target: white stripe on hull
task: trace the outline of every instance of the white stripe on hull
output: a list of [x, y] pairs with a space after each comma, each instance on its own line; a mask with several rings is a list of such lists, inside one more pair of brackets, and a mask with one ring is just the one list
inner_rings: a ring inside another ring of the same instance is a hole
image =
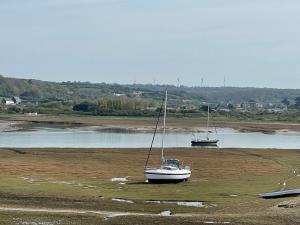
[[156, 169], [153, 169], [149, 170], [145, 170], [145, 172], [144, 173], [147, 180], [175, 180], [173, 181], [180, 180], [186, 180], [190, 177], [191, 173], [190, 171], [185, 169], [179, 170], [170, 170]]

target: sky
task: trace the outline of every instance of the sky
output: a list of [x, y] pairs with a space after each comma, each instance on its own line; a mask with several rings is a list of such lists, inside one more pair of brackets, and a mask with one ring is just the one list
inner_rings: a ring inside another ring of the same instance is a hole
[[56, 81], [82, 81], [130, 84], [134, 83], [177, 84], [189, 86], [200, 86], [203, 78], [203, 86], [223, 86], [225, 79], [225, 86], [245, 86], [287, 88], [300, 88], [300, 0], [294, 0], [120, 0], [0, 0], [0, 73], [5, 76]]

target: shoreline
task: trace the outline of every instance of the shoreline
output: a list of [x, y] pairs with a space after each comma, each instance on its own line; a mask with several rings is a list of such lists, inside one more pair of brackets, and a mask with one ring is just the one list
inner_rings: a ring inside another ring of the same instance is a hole
[[20, 126], [24, 125], [25, 123], [26, 125], [26, 122], [20, 121], [4, 121], [0, 120], [0, 132], [9, 132], [18, 131], [20, 130]]
[[[22, 126], [28, 125], [37, 126], [60, 126], [68, 128], [69, 127], [80, 127], [93, 126], [100, 130], [106, 130], [136, 132], [153, 132], [156, 118], [142, 118], [120, 117], [93, 117], [71, 116], [51, 116], [47, 115], [31, 116], [11, 116], [5, 115], [7, 116], [0, 116], [0, 132], [23, 130]], [[300, 132], [300, 123], [290, 123], [268, 122], [248, 122], [226, 121], [213, 121], [211, 128], [229, 128], [237, 130], [240, 132], [259, 132], [269, 134], [273, 134], [277, 133], [282, 134], [290, 132]], [[169, 132], [194, 132], [206, 130], [206, 121], [200, 121], [194, 118], [168, 118], [167, 121], [168, 126], [165, 128]]]

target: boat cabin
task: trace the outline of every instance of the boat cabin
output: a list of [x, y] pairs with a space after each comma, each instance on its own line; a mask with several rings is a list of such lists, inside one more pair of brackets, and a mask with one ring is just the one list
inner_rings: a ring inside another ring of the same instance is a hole
[[180, 161], [176, 159], [167, 159], [163, 162], [162, 166], [164, 169], [168, 169], [170, 170], [172, 169], [176, 169], [180, 168]]

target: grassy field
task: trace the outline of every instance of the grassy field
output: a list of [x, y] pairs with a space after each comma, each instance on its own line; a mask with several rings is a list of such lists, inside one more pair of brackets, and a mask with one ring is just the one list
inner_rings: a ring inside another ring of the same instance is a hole
[[[43, 212], [28, 212], [20, 210], [16, 212], [0, 210], [0, 224], [146, 224], [150, 223], [159, 224], [205, 224], [205, 222], [229, 222], [233, 224], [297, 224], [300, 220], [298, 207], [291, 209], [278, 208], [277, 205], [283, 202], [295, 202], [300, 205], [300, 198], [290, 198], [265, 200], [257, 197], [259, 193], [267, 191], [282, 190], [284, 181], [287, 188], [299, 188], [300, 184], [299, 170], [300, 166], [300, 151], [292, 150], [234, 149], [215, 149], [177, 148], [167, 150], [167, 154], [180, 159], [192, 168], [192, 177], [188, 183], [159, 185], [144, 183], [143, 168], [147, 149], [17, 149], [0, 149], [0, 207], [11, 208], [74, 209], [71, 213]], [[175, 215], [171, 217], [145, 216], [139, 216], [135, 215], [109, 218], [93, 213], [76, 213], [76, 210], [96, 210], [141, 213], [148, 213], [156, 215], [165, 210], [171, 210]], [[183, 206], [171, 203], [166, 204], [148, 203], [149, 200], [181, 201], [203, 201], [207, 207], [202, 208]], [[154, 150], [150, 164], [155, 165], [159, 160], [159, 150]], [[128, 182], [111, 182], [112, 177], [128, 177]], [[130, 203], [114, 201], [113, 198], [127, 199], [135, 203]]]

